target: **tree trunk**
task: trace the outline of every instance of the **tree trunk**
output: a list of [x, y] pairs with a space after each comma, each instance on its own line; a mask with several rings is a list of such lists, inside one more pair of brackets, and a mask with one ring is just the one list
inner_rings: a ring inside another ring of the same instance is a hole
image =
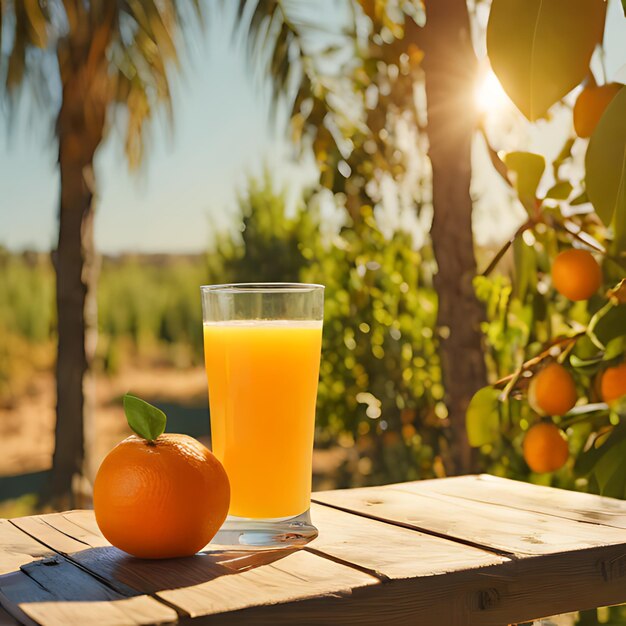
[[63, 89], [63, 99], [57, 122], [61, 190], [59, 220], [59, 237], [55, 260], [58, 327], [58, 346], [56, 372], [57, 382], [57, 395], [55, 443], [50, 494], [55, 505], [66, 507], [77, 506], [75, 498], [79, 479], [83, 476], [85, 455], [84, 436], [85, 387], [94, 345], [93, 339], [85, 343], [89, 333], [86, 321], [93, 321], [96, 271], [93, 231], [94, 207], [94, 183], [93, 160], [95, 151], [103, 138], [106, 109], [107, 78], [105, 60], [98, 69], [86, 63], [88, 47], [74, 48], [69, 45], [59, 56]]
[[480, 324], [484, 317], [484, 312], [475, 295], [472, 282], [476, 272], [472, 230], [472, 201], [470, 195], [471, 163], [471, 148], [475, 127], [473, 96], [476, 67], [476, 59], [471, 40], [469, 17], [465, 0], [438, 0], [427, 3], [427, 21], [420, 38], [425, 55], [423, 61], [427, 101], [429, 153], [432, 168], [434, 216], [431, 233], [434, 252], [439, 267], [434, 284], [438, 295], [438, 320], [442, 373], [451, 428], [451, 461], [447, 471], [458, 474], [471, 472], [473, 468], [473, 455], [468, 443], [465, 427], [465, 412], [473, 393], [486, 384], [486, 370], [482, 347]]

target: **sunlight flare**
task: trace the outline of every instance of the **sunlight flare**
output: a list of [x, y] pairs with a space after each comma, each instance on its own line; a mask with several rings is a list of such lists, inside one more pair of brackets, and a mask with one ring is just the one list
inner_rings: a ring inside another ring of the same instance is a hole
[[488, 69], [482, 72], [476, 85], [474, 93], [474, 98], [477, 109], [482, 115], [496, 115], [504, 111], [508, 107], [510, 100], [492, 69]]

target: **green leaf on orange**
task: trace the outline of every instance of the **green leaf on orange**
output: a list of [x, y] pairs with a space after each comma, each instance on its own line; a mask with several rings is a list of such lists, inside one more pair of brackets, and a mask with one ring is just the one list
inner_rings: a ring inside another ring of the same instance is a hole
[[124, 409], [129, 426], [137, 435], [149, 441], [154, 441], [164, 432], [166, 424], [166, 415], [158, 408], [131, 394], [126, 394], [123, 399]]
[[490, 386], [486, 386], [475, 393], [468, 407], [466, 414], [466, 427], [469, 443], [473, 447], [478, 447], [492, 442], [497, 439], [499, 432], [499, 401], [500, 391]]
[[561, 99], [585, 78], [589, 70], [589, 63], [595, 47], [603, 38], [607, 2], [599, 0], [493, 0], [487, 30], [487, 49], [492, 68], [506, 92], [523, 114], [532, 121], [545, 116], [549, 108]]

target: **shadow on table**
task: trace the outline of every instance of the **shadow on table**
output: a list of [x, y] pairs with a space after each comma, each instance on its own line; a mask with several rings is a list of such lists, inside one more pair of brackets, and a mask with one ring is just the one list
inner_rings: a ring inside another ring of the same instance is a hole
[[[297, 551], [297, 549], [290, 549], [245, 551], [213, 550], [182, 559], [150, 560], [137, 559], [124, 554], [114, 548], [101, 548], [100, 550], [116, 551], [111, 570], [112, 577], [133, 589], [137, 589], [144, 593], [154, 593], [162, 590], [189, 587], [210, 581], [225, 575], [235, 574], [273, 563]], [[87, 555], [90, 549], [81, 554], [80, 563], [89, 569], [98, 570], [96, 563], [92, 568], [86, 564], [87, 560], [100, 559], [103, 555]]]
[[73, 553], [67, 557], [56, 555], [36, 560], [8, 573], [0, 576], [0, 603], [15, 607], [23, 604], [42, 602], [82, 602], [111, 601], [168, 590], [190, 587], [211, 581], [223, 576], [237, 573], [273, 563], [293, 553], [295, 549], [252, 551], [230, 551], [224, 550], [204, 552], [187, 558], [156, 560], [145, 560], [132, 557], [113, 547], [96, 547]]

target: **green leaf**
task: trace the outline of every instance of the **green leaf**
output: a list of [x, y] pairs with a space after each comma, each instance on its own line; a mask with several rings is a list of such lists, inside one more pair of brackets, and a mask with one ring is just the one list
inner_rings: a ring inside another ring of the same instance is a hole
[[528, 152], [517, 151], [508, 153], [503, 159], [509, 171], [509, 176], [518, 194], [519, 199], [531, 216], [535, 214], [536, 191], [542, 176], [545, 169], [545, 160], [543, 156]]
[[592, 447], [579, 455], [576, 461], [575, 468], [577, 474], [584, 476], [595, 474], [595, 468], [602, 458], [614, 447], [626, 442], [626, 428], [620, 425], [607, 434], [602, 434], [596, 438]]
[[622, 396], [616, 399], [609, 403], [610, 407], [611, 413], [613, 413], [620, 419], [626, 418], [626, 395], [622, 395]]
[[585, 190], [569, 202], [570, 206], [578, 206], [589, 202], [589, 199]]
[[487, 30], [487, 49], [492, 68], [507, 93], [524, 115], [532, 121], [545, 116], [549, 108], [582, 81], [588, 72], [590, 59], [596, 45], [602, 40], [607, 4], [602, 0], [493, 0]]
[[570, 363], [574, 368], [579, 369], [589, 368], [593, 367], [597, 365], [603, 361], [603, 356], [600, 354], [594, 357], [587, 359], [582, 359], [573, 353], [570, 357]]
[[522, 238], [517, 238], [513, 244], [515, 270], [514, 285], [514, 292], [516, 297], [523, 302], [529, 290], [536, 287], [537, 276], [536, 255], [535, 249], [524, 242]]
[[469, 442], [471, 446], [478, 447], [491, 442], [495, 440], [499, 433], [499, 398], [500, 392], [492, 387], [488, 386], [481, 389], [474, 395], [468, 407], [466, 415], [466, 428]]
[[621, 356], [626, 353], [626, 337], [621, 336], [613, 339], [607, 342], [605, 351], [603, 359], [605, 361], [609, 361]]
[[601, 493], [607, 496], [623, 498], [626, 478], [626, 440], [621, 440], [610, 448], [598, 461], [594, 467], [593, 472], [600, 487]]
[[164, 432], [166, 424], [166, 416], [161, 410], [139, 398], [130, 394], [125, 394], [123, 401], [124, 409], [129, 426], [139, 436], [149, 441], [154, 441]]
[[563, 181], [556, 184], [548, 190], [545, 197], [554, 199], [559, 200], [567, 200], [569, 197], [573, 189], [573, 187], [569, 181]]
[[600, 342], [606, 346], [610, 341], [618, 337], [626, 336], [626, 304], [622, 304], [609, 308], [606, 312], [596, 323], [593, 329], [594, 334], [598, 338]]
[[586, 172], [586, 187], [587, 193], [598, 215], [608, 227], [617, 211], [620, 216], [626, 213], [626, 88], [622, 87], [607, 107], [598, 124], [590, 140], [585, 160]]

